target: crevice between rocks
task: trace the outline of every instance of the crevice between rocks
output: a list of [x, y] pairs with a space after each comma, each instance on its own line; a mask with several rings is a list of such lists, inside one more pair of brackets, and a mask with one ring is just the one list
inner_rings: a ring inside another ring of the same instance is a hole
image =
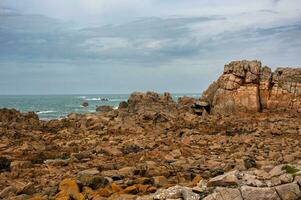
[[281, 200], [283, 200], [275, 187], [273, 188], [276, 192], [276, 193], [280, 199]]
[[242, 200], [244, 200], [244, 198], [242, 194], [241, 188], [238, 188], [239, 191], [241, 196]]

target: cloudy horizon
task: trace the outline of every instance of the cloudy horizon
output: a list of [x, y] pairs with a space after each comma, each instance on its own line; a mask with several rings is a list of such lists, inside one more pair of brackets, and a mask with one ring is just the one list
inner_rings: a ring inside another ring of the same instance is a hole
[[206, 0], [202, 1], [192, 0], [183, 1], [177, 0], [169, 0], [163, 1], [153, 0], [56, 0], [0, 0], [0, 94], [75, 94], [128, 93], [135, 91], [153, 91], [162, 92], [167, 91], [179, 93], [201, 93], [223, 71], [223, 65], [233, 60], [261, 60], [263, 64], [273, 68], [285, 66], [301, 67], [301, 54], [301, 4], [296, 0], [271, 0], [245, 1], [231, 0], [226, 3], [216, 0]]

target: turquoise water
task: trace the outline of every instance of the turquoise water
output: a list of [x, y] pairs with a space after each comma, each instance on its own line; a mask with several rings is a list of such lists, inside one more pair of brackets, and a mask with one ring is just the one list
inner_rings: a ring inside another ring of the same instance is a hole
[[[14, 108], [23, 112], [33, 111], [37, 113], [40, 119], [54, 119], [66, 117], [70, 112], [83, 113], [95, 112], [96, 106], [105, 105], [109, 105], [117, 108], [120, 102], [128, 100], [129, 94], [103, 94], [101, 95], [0, 95], [0, 108]], [[179, 97], [186, 95], [186, 96], [197, 97], [201, 96], [198, 94], [174, 94], [172, 95], [175, 100]], [[82, 104], [84, 102], [89, 102], [89, 107], [83, 107]], [[100, 101], [104, 98], [109, 101]]]

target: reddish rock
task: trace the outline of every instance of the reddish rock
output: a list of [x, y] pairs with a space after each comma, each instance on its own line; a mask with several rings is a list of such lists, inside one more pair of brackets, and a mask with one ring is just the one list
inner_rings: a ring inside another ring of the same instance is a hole
[[210, 102], [213, 113], [222, 113], [220, 114], [232, 113], [257, 112], [263, 109], [273, 110], [286, 109], [295, 109], [297, 110], [301, 108], [301, 68], [279, 68], [273, 73], [269, 67], [262, 67], [260, 61], [243, 61], [234, 61], [225, 66], [222, 76], [204, 92], [202, 98]]

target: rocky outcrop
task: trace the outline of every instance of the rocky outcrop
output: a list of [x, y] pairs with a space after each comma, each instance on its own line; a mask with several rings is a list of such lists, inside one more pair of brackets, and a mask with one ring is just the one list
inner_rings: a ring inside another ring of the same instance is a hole
[[269, 67], [263, 67], [260, 61], [245, 61], [235, 61], [225, 65], [223, 74], [221, 75], [217, 81], [210, 85], [208, 89], [203, 94], [202, 99], [210, 103], [212, 112], [215, 113], [231, 113], [258, 112], [266, 109], [268, 110], [291, 109], [297, 110], [301, 108], [301, 68], [277, 68], [274, 73]]

